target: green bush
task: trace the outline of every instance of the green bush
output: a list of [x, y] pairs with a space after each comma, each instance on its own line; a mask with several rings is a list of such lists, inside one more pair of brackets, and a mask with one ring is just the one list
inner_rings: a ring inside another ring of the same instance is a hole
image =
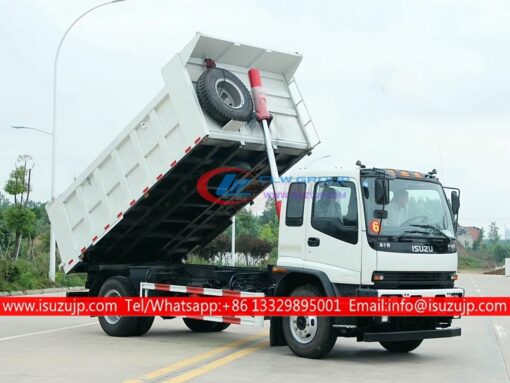
[[49, 280], [48, 275], [48, 264], [47, 257], [37, 257], [33, 260], [19, 259], [16, 263], [9, 258], [0, 259], [0, 291], [9, 291], [41, 289], [45, 288], [56, 287], [84, 286], [86, 281], [84, 274], [76, 274], [66, 275], [61, 271], [56, 272], [56, 279], [55, 283]]
[[510, 247], [508, 244], [502, 243], [498, 243], [493, 247], [493, 251], [496, 262], [502, 264], [506, 258], [510, 258]]
[[19, 269], [16, 264], [15, 264], [9, 259], [0, 259], [0, 290], [5, 290], [4, 286], [15, 282], [19, 277], [20, 273]]
[[484, 263], [481, 259], [474, 256], [471, 256], [467, 255], [465, 256], [459, 257], [459, 261], [458, 268], [462, 270], [478, 270], [486, 268], [485, 264]]
[[70, 274], [66, 275], [64, 272], [60, 271], [56, 273], [56, 285], [62, 287], [67, 287], [84, 286], [86, 281], [86, 275], [82, 274]]

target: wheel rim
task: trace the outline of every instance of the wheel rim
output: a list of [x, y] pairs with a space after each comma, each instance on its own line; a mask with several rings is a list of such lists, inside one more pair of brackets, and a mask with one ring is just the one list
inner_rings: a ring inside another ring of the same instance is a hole
[[[120, 321], [121, 317], [119, 316], [105, 316], [104, 318], [107, 322], [108, 324], [113, 325], [117, 324]], [[104, 295], [104, 297], [121, 297], [121, 295], [118, 291], [114, 289], [109, 289]]]
[[314, 338], [317, 332], [317, 316], [290, 316], [290, 329], [293, 336], [295, 340], [302, 344], [306, 344], [311, 342]]
[[229, 79], [225, 78], [221, 78], [216, 81], [215, 88], [217, 94], [220, 98], [224, 104], [234, 109], [239, 109], [243, 107], [245, 102], [241, 89], [234, 82]]

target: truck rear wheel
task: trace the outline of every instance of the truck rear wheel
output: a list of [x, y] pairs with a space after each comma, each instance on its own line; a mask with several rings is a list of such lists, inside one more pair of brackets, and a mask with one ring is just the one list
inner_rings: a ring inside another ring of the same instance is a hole
[[140, 317], [136, 335], [141, 336], [148, 332], [152, 326], [155, 318], [153, 317]]
[[230, 325], [227, 323], [221, 323], [209, 321], [195, 319], [189, 318], [183, 318], [183, 320], [186, 325], [191, 331], [203, 333], [204, 332], [218, 332], [222, 331]]
[[404, 353], [406, 353], [414, 350], [421, 345], [422, 341], [423, 340], [411, 340], [410, 341], [406, 341], [384, 342], [380, 342], [381, 345], [387, 350], [391, 352]]
[[[150, 328], [154, 320], [154, 317], [132, 317], [110, 316], [105, 316], [103, 317], [98, 317], [101, 327], [108, 335], [113, 336], [120, 337], [137, 336], [145, 334]], [[122, 297], [137, 296], [136, 292], [129, 280], [125, 277], [121, 276], [116, 276], [110, 278], [104, 282], [99, 292], [99, 297]]]
[[[308, 358], [322, 358], [330, 352], [336, 342], [337, 337], [332, 327], [330, 317], [300, 316], [283, 317], [283, 331], [285, 339], [292, 352], [298, 356]], [[290, 296], [314, 297], [323, 296], [319, 288], [313, 285], [307, 285], [296, 288]]]
[[212, 331], [216, 332], [220, 332], [226, 329], [230, 326], [230, 323], [217, 323], [217, 325], [215, 329]]

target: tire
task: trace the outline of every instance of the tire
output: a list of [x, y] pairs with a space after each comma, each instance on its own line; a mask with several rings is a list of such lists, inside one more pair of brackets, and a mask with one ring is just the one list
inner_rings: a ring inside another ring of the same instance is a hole
[[[330, 317], [283, 317], [283, 333], [288, 346], [294, 354], [300, 357], [316, 359], [326, 356], [331, 350], [336, 342], [337, 336], [332, 326]], [[310, 284], [299, 287], [292, 292], [291, 296], [315, 297], [323, 295], [320, 289], [316, 286]]]
[[[145, 318], [137, 317], [118, 317], [113, 316], [109, 317], [98, 317], [101, 326], [104, 332], [111, 336], [120, 337], [124, 337], [141, 335], [149, 330], [148, 322], [150, 317]], [[122, 297], [137, 296], [135, 289], [127, 278], [122, 276], [117, 276], [110, 278], [104, 282], [99, 292], [99, 297], [113, 297], [118, 296]]]
[[220, 332], [226, 329], [230, 326], [230, 323], [217, 323], [217, 325], [215, 329], [212, 331], [216, 332]]
[[138, 326], [136, 334], [137, 336], [141, 336], [148, 332], [152, 326], [155, 318], [153, 317], [140, 317]]
[[196, 90], [199, 102], [202, 108], [208, 115], [222, 126], [226, 125], [230, 120], [245, 121], [250, 121], [253, 117], [253, 104], [251, 96], [248, 90], [239, 78], [232, 73], [224, 69], [214, 68], [206, 71], [197, 79]]
[[222, 323], [220, 323], [209, 321], [195, 319], [189, 318], [183, 318], [183, 320], [186, 325], [191, 331], [200, 333], [211, 332], [222, 331], [219, 327], [218, 325], [222, 325]]
[[410, 341], [406, 341], [384, 342], [380, 342], [381, 345], [387, 350], [391, 352], [402, 353], [406, 353], [414, 350], [420, 346], [422, 342], [422, 340], [411, 340]]

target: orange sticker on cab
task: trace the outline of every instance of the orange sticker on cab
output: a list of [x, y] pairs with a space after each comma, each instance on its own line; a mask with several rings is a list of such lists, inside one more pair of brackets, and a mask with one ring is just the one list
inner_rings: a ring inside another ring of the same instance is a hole
[[377, 234], [378, 234], [381, 228], [381, 225], [380, 220], [376, 219], [373, 219], [369, 224], [369, 230], [374, 233]]

